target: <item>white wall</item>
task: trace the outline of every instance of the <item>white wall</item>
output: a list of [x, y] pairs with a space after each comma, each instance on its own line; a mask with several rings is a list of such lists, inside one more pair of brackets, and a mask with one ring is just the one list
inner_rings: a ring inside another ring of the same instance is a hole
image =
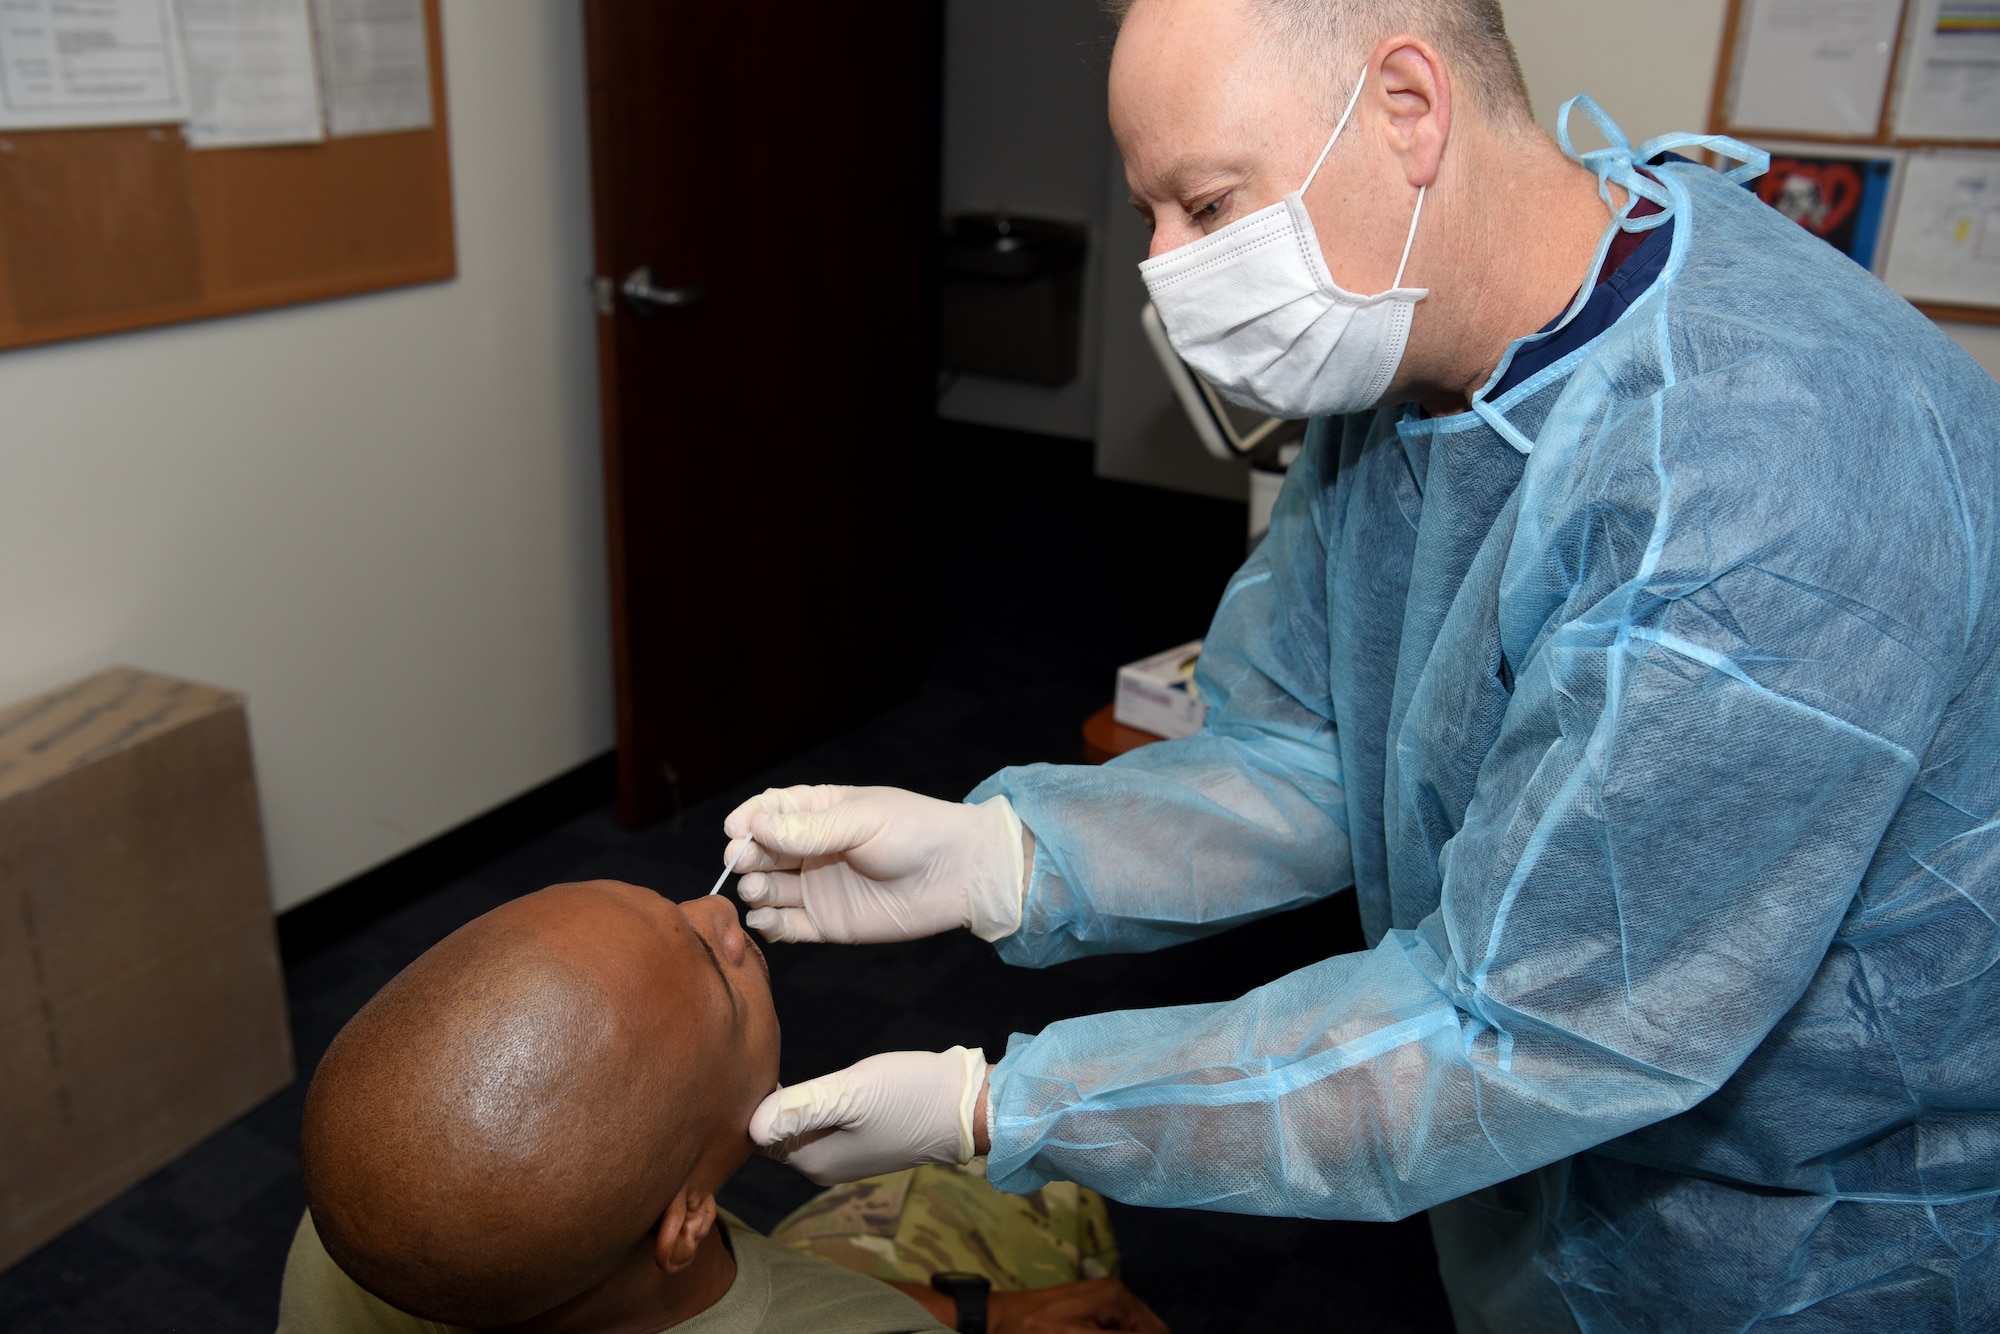
[[2000, 326], [1953, 323], [1942, 323], [1940, 327], [1971, 354], [1988, 373], [2000, 380]]
[[1573, 94], [1588, 93], [1638, 142], [1668, 131], [1705, 129], [1727, 0], [1677, 0], [1670, 10], [1650, 0], [1502, 0], [1508, 28], [1518, 52], [1539, 122], [1553, 134], [1557, 108]]
[[942, 212], [1005, 211], [1084, 222], [1090, 227], [1078, 375], [1070, 384], [1053, 387], [972, 375], [957, 375], [939, 399], [939, 412], [945, 418], [1083, 440], [1091, 439], [1097, 426], [1099, 300], [1104, 228], [1102, 184], [1107, 158], [1115, 158], [1105, 119], [1110, 28], [1094, 0], [950, 0], [946, 8]]
[[580, 12], [575, 0], [444, 0], [445, 43], [460, 275], [454, 282], [176, 328], [0, 354], [0, 701], [14, 699], [114, 663], [130, 663], [247, 692], [278, 906], [291, 906], [605, 750], [612, 743], [592, 317], [585, 286], [591, 260]]

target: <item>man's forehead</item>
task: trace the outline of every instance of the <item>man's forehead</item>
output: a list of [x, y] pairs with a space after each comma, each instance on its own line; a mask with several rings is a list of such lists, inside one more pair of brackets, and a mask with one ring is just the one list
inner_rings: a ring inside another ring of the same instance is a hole
[[1252, 99], [1232, 99], [1211, 91], [1188, 96], [1176, 95], [1135, 115], [1119, 118], [1114, 127], [1133, 193], [1161, 198], [1189, 198], [1214, 185], [1226, 184], [1254, 170], [1268, 158], [1275, 136], [1264, 106]]
[[606, 885], [584, 883], [552, 886], [534, 892], [503, 905], [491, 914], [492, 918], [509, 926], [530, 931], [542, 937], [595, 931], [611, 920], [630, 917], [638, 911], [638, 906]]
[[[1232, 18], [1236, 0], [1150, 0], [1133, 14], [1114, 54], [1110, 94], [1112, 126], [1136, 190], [1142, 183], [1156, 197], [1191, 197], [1210, 184], [1251, 171], [1275, 153], [1290, 152], [1293, 138], [1312, 136], [1319, 122], [1318, 99], [1300, 90], [1296, 69], [1281, 57], [1259, 29]], [[1148, 26], [1149, 12], [1165, 16]]]
[[1123, 23], [1113, 48], [1109, 85], [1114, 104], [1124, 95], [1138, 93], [1148, 102], [1165, 105], [1212, 100], [1236, 102], [1287, 65], [1268, 22], [1255, 14], [1247, 0], [1142, 0]]
[[1217, 152], [1212, 154], [1192, 153], [1176, 154], [1148, 172], [1143, 182], [1133, 179], [1136, 173], [1128, 173], [1131, 203], [1137, 208], [1145, 205], [1141, 186], [1156, 191], [1160, 198], [1185, 199], [1196, 197], [1208, 189], [1235, 181], [1256, 165], [1255, 156], [1241, 152]]
[[514, 902], [522, 922], [538, 940], [540, 948], [595, 973], [611, 976], [636, 971], [644, 973], [663, 957], [695, 952], [694, 930], [678, 906], [649, 890], [612, 882], [551, 887]]

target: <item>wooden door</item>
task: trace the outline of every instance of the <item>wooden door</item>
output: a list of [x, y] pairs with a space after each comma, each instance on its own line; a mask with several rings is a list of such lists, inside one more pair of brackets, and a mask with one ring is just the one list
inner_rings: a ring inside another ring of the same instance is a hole
[[[831, 4], [776, 0], [585, 0], [622, 819], [635, 826], [716, 789], [911, 691], [924, 665], [927, 619], [923, 564], [913, 542], [936, 379], [929, 279], [937, 227], [939, 0]], [[641, 307], [620, 290], [639, 269], [677, 305]]]

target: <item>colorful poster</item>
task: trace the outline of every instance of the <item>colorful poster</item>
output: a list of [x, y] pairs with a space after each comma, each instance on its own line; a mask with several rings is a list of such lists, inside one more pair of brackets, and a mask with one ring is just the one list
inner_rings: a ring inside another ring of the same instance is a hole
[[1773, 207], [1866, 268], [1875, 268], [1896, 163], [1889, 157], [1821, 153], [1795, 153], [1774, 151], [1769, 172], [1750, 183], [1750, 188]]

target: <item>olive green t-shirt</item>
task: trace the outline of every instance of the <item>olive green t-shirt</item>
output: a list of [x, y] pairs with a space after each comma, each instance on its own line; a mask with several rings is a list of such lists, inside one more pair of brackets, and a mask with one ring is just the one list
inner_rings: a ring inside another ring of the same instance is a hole
[[[918, 1303], [889, 1285], [763, 1237], [726, 1212], [719, 1218], [735, 1257], [736, 1275], [728, 1291], [714, 1306], [673, 1327], [677, 1334], [761, 1334], [765, 1332], [810, 1330], [838, 1334], [908, 1334], [943, 1330]], [[374, 1297], [345, 1274], [325, 1252], [307, 1213], [297, 1229], [285, 1268], [277, 1334], [460, 1334], [458, 1328], [412, 1316]]]

